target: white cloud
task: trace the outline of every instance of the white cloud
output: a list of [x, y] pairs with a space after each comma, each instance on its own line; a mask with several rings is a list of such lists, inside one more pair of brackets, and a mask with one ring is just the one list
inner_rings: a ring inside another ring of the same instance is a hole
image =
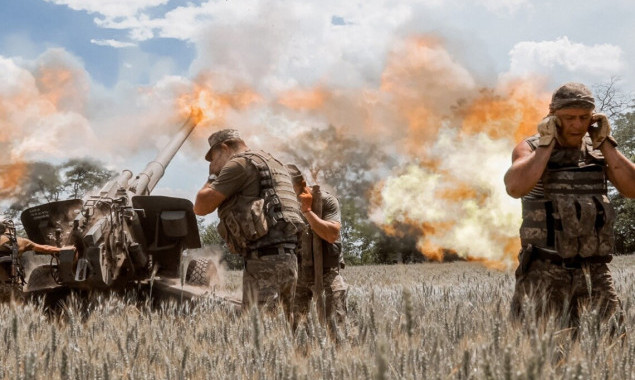
[[514, 13], [522, 8], [526, 8], [532, 6], [528, 0], [477, 0], [477, 4], [478, 2], [488, 10], [495, 13]]
[[90, 42], [97, 45], [102, 46], [107, 46], [115, 48], [120, 48], [133, 47], [137, 46], [137, 44], [129, 42], [125, 42], [111, 39], [91, 39]]
[[74, 10], [81, 11], [85, 11], [89, 13], [97, 13], [107, 17], [121, 17], [132, 16], [136, 14], [141, 10], [166, 4], [169, 0], [90, 0], [44, 0], [59, 5], [65, 5]]
[[517, 43], [509, 53], [511, 60], [509, 73], [513, 75], [524, 75], [536, 73], [548, 73], [553, 70], [563, 69], [571, 73], [601, 77], [606, 77], [618, 74], [624, 69], [625, 63], [622, 57], [623, 51], [619, 46], [608, 44], [585, 45], [585, 44], [572, 42], [565, 36], [552, 41], [526, 41]]

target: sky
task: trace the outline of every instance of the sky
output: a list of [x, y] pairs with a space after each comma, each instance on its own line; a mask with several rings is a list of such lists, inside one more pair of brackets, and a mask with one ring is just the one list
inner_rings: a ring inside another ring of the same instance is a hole
[[[214, 130], [230, 127], [239, 129], [250, 146], [272, 150], [281, 142], [291, 143], [299, 132], [334, 125], [339, 131], [383, 143], [388, 153], [402, 156], [401, 165], [378, 192], [391, 188], [405, 190], [399, 181], [413, 176], [435, 174], [429, 165], [423, 173], [407, 165], [445, 156], [448, 139], [469, 150], [460, 137], [442, 131], [443, 127], [460, 125], [460, 133], [485, 133], [501, 155], [495, 165], [502, 171], [507, 166], [511, 143], [498, 144], [503, 138], [513, 142], [538, 122], [554, 88], [567, 81], [581, 81], [591, 86], [617, 78], [620, 89], [630, 93], [635, 87], [635, 30], [629, 24], [635, 17], [635, 5], [630, 0], [608, 0], [603, 2], [504, 0], [339, 1], [227, 0], [205, 1], [139, 0], [0, 0], [0, 147], [6, 152], [0, 164], [39, 160], [57, 163], [71, 157], [93, 157], [115, 170], [140, 171], [187, 116], [189, 105], [203, 107], [206, 116], [168, 168], [155, 193], [192, 199], [207, 177], [206, 138]], [[457, 119], [456, 104], [467, 104], [472, 111], [483, 105], [484, 88], [499, 97], [515, 101], [502, 103], [505, 113], [493, 112], [492, 104], [500, 106], [500, 101], [485, 102], [486, 115]], [[385, 196], [371, 217], [385, 220], [408, 212], [390, 203], [395, 194]], [[519, 116], [510, 114], [510, 108], [531, 109]], [[480, 159], [467, 154], [455, 156], [456, 161]], [[485, 193], [500, 193], [500, 182]], [[436, 218], [422, 213], [405, 218]]]

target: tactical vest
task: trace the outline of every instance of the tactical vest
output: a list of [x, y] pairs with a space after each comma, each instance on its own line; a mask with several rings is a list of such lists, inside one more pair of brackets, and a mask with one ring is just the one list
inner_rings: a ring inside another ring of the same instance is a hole
[[[536, 247], [551, 249], [564, 258], [569, 258], [578, 255], [584, 257], [609, 255], [613, 253], [614, 247], [613, 227], [615, 218], [615, 213], [607, 197], [607, 181], [605, 160], [599, 150], [593, 150], [590, 136], [585, 135], [580, 148], [554, 148], [541, 178], [532, 191], [522, 198], [522, 216], [523, 220], [520, 230], [521, 243], [524, 248], [530, 244]], [[526, 140], [532, 150], [536, 149], [539, 137], [536, 135]]]
[[245, 157], [258, 171], [260, 189], [258, 197], [250, 197], [237, 194], [232, 196], [219, 207], [219, 219], [218, 232], [226, 242], [233, 253], [243, 255], [260, 248], [288, 244], [295, 247], [299, 235], [305, 227], [290, 177], [284, 165], [269, 154], [264, 152], [247, 151], [233, 156], [232, 158]]

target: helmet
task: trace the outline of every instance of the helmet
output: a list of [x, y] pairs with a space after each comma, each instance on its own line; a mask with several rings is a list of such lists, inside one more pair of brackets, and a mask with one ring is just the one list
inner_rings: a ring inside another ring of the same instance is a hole
[[550, 108], [550, 112], [554, 112], [559, 109], [572, 107], [577, 108], [591, 109], [595, 108], [594, 98], [591, 91], [583, 84], [579, 83], [569, 82], [560, 87], [553, 93]]

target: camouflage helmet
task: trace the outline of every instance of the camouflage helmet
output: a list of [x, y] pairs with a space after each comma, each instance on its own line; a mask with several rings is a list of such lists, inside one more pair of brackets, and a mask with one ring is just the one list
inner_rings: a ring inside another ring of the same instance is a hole
[[594, 98], [591, 91], [582, 83], [569, 82], [560, 87], [553, 93], [551, 102], [549, 106], [551, 114], [557, 110], [565, 108], [573, 108], [594, 109], [595, 105]]
[[212, 162], [211, 161], [212, 151], [216, 145], [224, 142], [230, 140], [242, 140], [237, 130], [233, 129], [223, 129], [213, 133], [209, 136], [208, 141], [210, 148], [205, 156], [205, 160]]

